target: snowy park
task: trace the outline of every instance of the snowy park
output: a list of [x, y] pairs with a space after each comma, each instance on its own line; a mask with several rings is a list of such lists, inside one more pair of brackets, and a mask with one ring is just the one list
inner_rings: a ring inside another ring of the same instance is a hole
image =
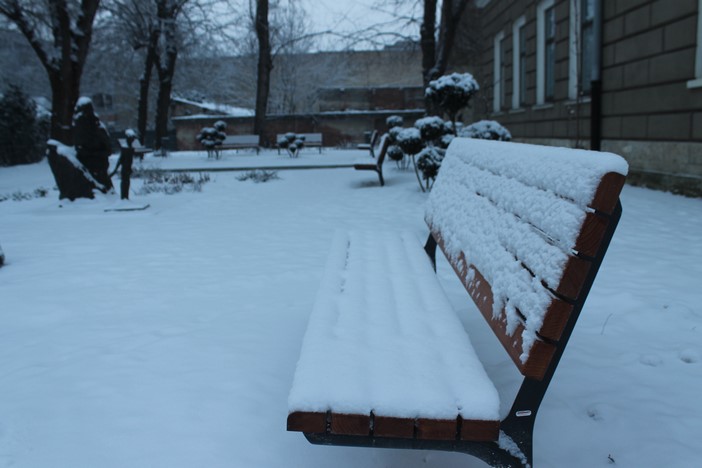
[[[440, 452], [313, 446], [299, 433], [286, 431], [288, 398], [304, 334], [335, 232], [348, 230], [409, 231], [422, 243], [428, 234], [423, 212], [428, 195], [420, 190], [414, 173], [386, 162], [384, 188], [373, 174], [354, 170], [352, 164], [368, 152], [326, 148], [322, 154], [304, 150], [296, 160], [269, 150], [257, 155], [233, 152], [214, 162], [201, 152], [174, 152], [167, 158], [146, 157], [135, 170], [188, 170], [200, 184], [177, 191], [143, 189], [145, 178], [134, 177], [129, 202], [148, 209], [124, 212], [105, 211], [120, 204], [117, 194], [98, 194], [94, 200], [60, 201], [48, 162], [0, 168], [0, 243], [6, 258], [0, 274], [0, 467], [272, 467], [480, 467], [488, 465], [467, 455]], [[697, 467], [702, 446], [702, 337], [702, 247], [702, 200], [626, 185], [621, 197], [623, 216], [537, 418], [534, 436], [534, 465], [541, 467]], [[440, 255], [437, 275], [489, 376], [503, 396], [514, 391], [521, 378], [446, 261]], [[269, 180], [257, 183], [250, 169], [269, 169]]]

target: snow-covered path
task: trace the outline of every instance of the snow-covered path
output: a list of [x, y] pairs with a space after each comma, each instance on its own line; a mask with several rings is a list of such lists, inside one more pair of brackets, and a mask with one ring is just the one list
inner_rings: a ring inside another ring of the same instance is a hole
[[[235, 173], [217, 173], [201, 193], [153, 194], [137, 198], [152, 205], [144, 212], [104, 213], [108, 200], [58, 204], [55, 191], [49, 198], [0, 202], [0, 241], [8, 262], [0, 271], [0, 467], [352, 467], [484, 467], [478, 460], [457, 454], [310, 446], [299, 433], [286, 433], [287, 397], [305, 326], [321, 277], [327, 251], [336, 229], [405, 229], [424, 239], [423, 201], [413, 173], [387, 170], [387, 187], [379, 188], [375, 176], [347, 169], [279, 172], [280, 179], [260, 184], [238, 181]], [[624, 216], [568, 348], [541, 409], [536, 428], [536, 466], [553, 468], [611, 466], [638, 467], [697, 467], [702, 449], [702, 298], [702, 201], [626, 186], [623, 196]], [[495, 383], [509, 389], [517, 381], [496, 341], [445, 264], [440, 264], [439, 276]], [[53, 185], [47, 164], [0, 169], [0, 194]]]

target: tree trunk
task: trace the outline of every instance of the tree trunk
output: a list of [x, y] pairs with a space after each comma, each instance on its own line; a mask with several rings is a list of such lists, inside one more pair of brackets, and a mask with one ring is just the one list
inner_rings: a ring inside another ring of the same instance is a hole
[[156, 65], [159, 81], [159, 86], [155, 122], [155, 134], [154, 149], [162, 149], [162, 140], [167, 134], [168, 120], [173, 80], [178, 52], [176, 21], [179, 6], [175, 2], [167, 0], [157, 0], [157, 14], [160, 32], [160, 44], [157, 48]]
[[137, 130], [142, 140], [142, 144], [146, 144], [144, 140], [147, 128], [148, 112], [148, 108], [149, 104], [148, 100], [152, 74], [156, 58], [156, 50], [159, 33], [158, 28], [154, 27], [151, 32], [147, 46], [146, 55], [143, 73], [140, 79], [139, 85], [140, 85], [138, 105], [138, 111]]
[[436, 16], [437, 0], [425, 0], [424, 5], [424, 9], [423, 20], [420, 31], [420, 42], [422, 54], [422, 65], [423, 83], [425, 88], [433, 78], [432, 73], [436, 60]]
[[172, 88], [172, 79], [175, 68], [175, 56], [164, 69], [159, 69], [159, 85], [156, 112], [154, 148], [158, 149], [162, 148], [162, 140], [166, 137], [168, 128], [168, 119], [170, 107], [170, 100]]
[[271, 53], [271, 49], [268, 18], [269, 4], [268, 0], [257, 0], [257, 4], [255, 24], [259, 47], [259, 51], [257, 73], [257, 85], [254, 124], [253, 133], [257, 135], [263, 135], [265, 127], [265, 122], [270, 85], [270, 75], [273, 67]]
[[53, 74], [50, 78], [50, 84], [52, 92], [52, 109], [50, 125], [50, 138], [57, 140], [68, 146], [73, 146], [72, 120], [75, 105], [78, 99], [79, 91], [69, 82], [63, 80], [61, 74]]

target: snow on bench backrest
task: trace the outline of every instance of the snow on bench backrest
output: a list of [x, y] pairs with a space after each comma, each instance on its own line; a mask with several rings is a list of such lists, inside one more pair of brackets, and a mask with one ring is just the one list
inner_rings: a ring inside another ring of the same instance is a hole
[[533, 378], [542, 378], [555, 349], [548, 341], [557, 342], [585, 282], [592, 257], [597, 254], [608, 223], [608, 215], [614, 211], [628, 168], [626, 161], [614, 154], [571, 149], [461, 138], [455, 138], [450, 146], [427, 204], [425, 218], [434, 236], [475, 302], [522, 373]]

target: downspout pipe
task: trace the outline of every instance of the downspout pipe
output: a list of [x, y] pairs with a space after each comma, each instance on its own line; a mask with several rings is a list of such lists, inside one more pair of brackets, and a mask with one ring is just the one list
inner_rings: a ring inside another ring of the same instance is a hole
[[591, 83], [590, 135], [590, 146], [591, 150], [600, 151], [602, 143], [602, 57], [603, 41], [602, 37], [603, 23], [602, 0], [594, 0], [593, 37], [593, 53]]

